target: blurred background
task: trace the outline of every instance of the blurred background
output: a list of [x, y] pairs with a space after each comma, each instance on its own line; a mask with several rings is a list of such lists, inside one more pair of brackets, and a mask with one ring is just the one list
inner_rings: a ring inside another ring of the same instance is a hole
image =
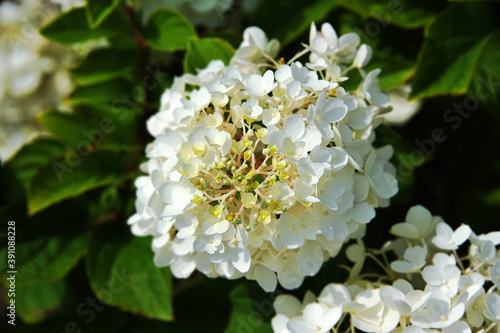
[[[378, 209], [376, 218], [368, 226], [366, 245], [375, 248], [392, 238], [388, 232], [392, 224], [403, 221], [408, 208], [419, 203], [454, 227], [466, 222], [478, 234], [500, 229], [500, 5], [496, 1], [314, 0], [305, 2], [244, 0], [80, 1], [4, 0], [0, 2], [0, 285], [4, 296], [0, 303], [0, 316], [6, 319], [7, 221], [16, 221], [16, 331], [2, 319], [1, 332], [185, 332], [197, 330], [208, 332], [271, 332], [272, 299], [282, 291], [266, 295], [253, 281], [210, 279], [197, 274], [186, 280], [173, 280], [168, 269], [154, 267], [148, 238], [132, 237], [125, 221], [134, 212], [135, 189], [132, 181], [140, 174], [139, 165], [144, 159], [144, 146], [151, 140], [144, 122], [159, 109], [160, 96], [176, 77], [218, 56], [226, 61], [240, 44], [245, 27], [256, 25], [281, 43], [280, 57], [290, 59], [309, 41], [310, 23], [330, 22], [339, 35], [355, 31], [374, 51], [368, 70], [381, 67], [380, 86], [393, 100], [393, 110], [386, 114], [386, 122], [377, 129], [377, 145], [393, 144], [400, 190], [388, 208]], [[301, 299], [307, 289], [318, 293], [327, 282], [343, 282], [347, 275], [340, 265], [351, 265], [344, 256], [331, 259], [315, 278], [306, 278], [304, 285], [293, 293]], [[354, 73], [348, 83], [355, 85], [361, 80]], [[216, 52], [204, 47], [217, 44]]]

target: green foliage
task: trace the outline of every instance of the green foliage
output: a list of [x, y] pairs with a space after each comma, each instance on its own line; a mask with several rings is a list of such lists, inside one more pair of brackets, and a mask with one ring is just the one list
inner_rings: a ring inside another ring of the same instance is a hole
[[382, 90], [394, 89], [400, 87], [412, 77], [415, 70], [413, 62], [402, 57], [399, 57], [389, 53], [381, 53], [374, 54], [372, 59], [366, 68], [368, 70], [373, 70], [379, 68], [382, 70], [379, 80], [380, 86]]
[[[18, 264], [16, 284], [21, 287], [39, 283], [43, 283], [55, 281], [62, 278], [72, 269], [83, 254], [85, 250], [85, 234], [79, 233], [63, 233], [65, 234], [51, 236], [41, 239], [36, 239], [19, 242], [16, 255]], [[8, 270], [5, 264], [7, 261], [7, 250], [5, 247], [0, 253], [2, 260], [2, 273]]]
[[[43, 114], [39, 117], [39, 121], [44, 129], [62, 142], [67, 143], [71, 149], [76, 149], [80, 148], [83, 152], [79, 155], [87, 156], [87, 150], [100, 149], [133, 149], [136, 136], [130, 134], [131, 125], [127, 124], [118, 116], [114, 113], [104, 111], [90, 107], [87, 112], [80, 114], [66, 114], [58, 112], [51, 112]], [[98, 110], [99, 114], [94, 113]]]
[[484, 200], [487, 205], [493, 205], [500, 206], [500, 188], [498, 188], [485, 195], [485, 200]]
[[79, 86], [75, 88], [71, 97], [70, 103], [74, 104], [91, 103], [109, 103], [118, 99], [123, 94], [128, 94], [133, 90], [133, 85], [122, 77], [118, 77], [108, 81], [86, 86]]
[[29, 184], [27, 196], [29, 213], [34, 214], [52, 205], [65, 199], [77, 196], [85, 192], [98, 187], [115, 183], [127, 177], [122, 172], [122, 167], [120, 155], [112, 151], [102, 150], [94, 151], [91, 145], [83, 147], [79, 145], [59, 157], [54, 159], [44, 166], [40, 168]]
[[184, 59], [184, 71], [191, 73], [196, 74], [198, 70], [205, 68], [211, 60], [222, 60], [227, 65], [229, 64], [230, 60], [234, 54], [234, 48], [227, 42], [217, 38], [203, 38], [201, 39], [191, 39], [189, 42], [185, 58]]
[[381, 24], [385, 26], [389, 24], [393, 24], [407, 28], [417, 28], [423, 26], [432, 20], [443, 6], [437, 1], [431, 0], [427, 0], [415, 2], [403, 1], [369, 0], [339, 0], [338, 2], [342, 5], [365, 16], [370, 16], [375, 18]]
[[[151, 260], [144, 260], [145, 253], [152, 253], [150, 246], [151, 238], [132, 237], [129, 233], [117, 232], [114, 227], [107, 225], [94, 230], [90, 238], [88, 256], [86, 262], [87, 271], [92, 288], [98, 297], [109, 304], [115, 305], [125, 310], [151, 318], [166, 320], [173, 320], [173, 315], [171, 301], [171, 274], [168, 268], [158, 269]], [[115, 234], [110, 240], [109, 234]]]
[[[256, 10], [252, 21], [252, 25], [258, 26], [266, 32], [270, 38], [277, 38], [282, 46], [287, 45], [298, 37], [308, 29], [313, 21], [319, 22], [323, 20], [327, 15], [335, 6], [335, 2], [328, 0], [300, 1], [301, 2], [282, 0], [261, 2], [260, 7]], [[292, 12], [296, 15], [288, 15], [282, 13], [290, 13]]]
[[108, 1], [91, 0], [87, 0], [87, 5], [86, 7], [87, 11], [87, 15], [89, 22], [90, 28], [94, 29], [103, 23], [105, 19], [109, 17], [112, 13], [118, 6], [122, 0], [113, 0], [109, 3]]
[[500, 64], [500, 29], [496, 29], [494, 33], [490, 33], [489, 38], [477, 63], [471, 83], [468, 90], [468, 94], [475, 96], [480, 102], [486, 106], [488, 111], [497, 119], [500, 120], [500, 114], [498, 111], [500, 107], [500, 67], [497, 65]]
[[136, 65], [134, 60], [137, 58], [137, 52], [129, 52], [119, 49], [110, 48], [108, 49], [99, 49], [92, 51], [80, 66], [72, 71], [77, 83], [80, 85], [88, 85], [103, 82], [123, 75], [131, 71]]
[[489, 42], [499, 43], [491, 38], [495, 35], [498, 22], [491, 6], [487, 4], [478, 4], [465, 3], [453, 5], [449, 8], [432, 23], [427, 30], [427, 39], [423, 47], [417, 67], [412, 94], [413, 99], [445, 94], [463, 94], [467, 92], [473, 78], [480, 59], [483, 64], [486, 60], [484, 58], [489, 56], [484, 51]]
[[47, 138], [40, 138], [35, 140], [28, 145], [23, 146], [20, 151], [18, 151], [16, 155], [7, 162], [7, 164], [16, 174], [16, 178], [18, 179], [25, 189], [27, 189], [30, 179], [34, 176], [41, 165], [45, 165], [52, 159], [60, 155], [64, 151], [64, 147], [60, 142]]
[[[352, 12], [341, 13], [340, 18], [332, 18], [332, 22], [339, 22], [339, 34], [356, 33], [361, 36], [361, 42], [370, 45], [374, 51], [370, 62], [366, 65], [365, 70], [370, 71], [378, 68], [382, 69], [379, 75], [379, 85], [383, 91], [400, 87], [405, 83], [411, 79], [414, 74], [417, 54], [411, 50], [415, 47], [411, 32], [410, 32], [399, 27], [390, 25], [370, 19], [363, 18]], [[348, 84], [352, 79], [350, 71]], [[356, 89], [357, 85], [353, 85], [351, 89]], [[400, 37], [405, 34], [405, 39]], [[361, 76], [357, 81], [361, 82]]]
[[[85, 242], [86, 238], [86, 232], [82, 227], [88, 218], [87, 213], [82, 201], [68, 201], [63, 205], [56, 205], [38, 214], [34, 217], [23, 217], [23, 214], [16, 209], [15, 220], [16, 248], [15, 257], [16, 287], [26, 287], [34, 285], [52, 283], [63, 279], [83, 256], [86, 250]], [[0, 272], [3, 282], [12, 268], [7, 266], [8, 250], [5, 243], [0, 242]], [[70, 218], [72, 223], [67, 223]]]
[[[271, 311], [272, 300], [268, 295], [264, 296], [264, 299], [259, 299], [259, 296], [264, 293], [255, 286], [254, 288], [244, 285], [239, 285], [231, 291], [230, 296], [232, 307], [232, 311], [229, 323], [225, 331], [226, 333], [239, 332], [273, 332], [271, 325], [267, 322], [264, 322], [264, 316], [260, 311], [264, 310]], [[267, 313], [267, 317], [271, 317], [271, 313]], [[259, 307], [258, 310], [255, 306], [256, 303]]]
[[[56, 111], [43, 114], [39, 117], [39, 121], [44, 129], [48, 132], [52, 134], [61, 141], [66, 143], [74, 147], [79, 144], [83, 137], [83, 132], [87, 129], [92, 129], [92, 128], [87, 118], [81, 117], [71, 114], [66, 114]], [[84, 147], [92, 145], [88, 140], [94, 141], [94, 136], [90, 134], [90, 138], [86, 138], [87, 141]], [[82, 134], [80, 135], [74, 135], [76, 134]]]
[[43, 282], [22, 287], [17, 288], [18, 295], [16, 302], [20, 310], [19, 313], [20, 317], [27, 323], [32, 324], [39, 322], [55, 311], [58, 306], [60, 306], [64, 299], [67, 289], [64, 279], [53, 282]]
[[[16, 333], [26, 333], [41, 332], [72, 332], [91, 333], [116, 332], [125, 327], [127, 323], [127, 317], [126, 313], [118, 309], [109, 307], [99, 303], [97, 300], [93, 304], [99, 311], [94, 308], [90, 305], [86, 304], [87, 298], [92, 299], [94, 298], [89, 296], [84, 296], [80, 299], [72, 299], [66, 296], [66, 297], [61, 305], [39, 314], [47, 315], [42, 322], [36, 325], [23, 323], [23, 321], [16, 321]], [[17, 305], [22, 307], [22, 304]]]
[[51, 40], [62, 44], [69, 45], [81, 43], [100, 38], [131, 34], [131, 29], [127, 23], [123, 13], [117, 11], [113, 12], [99, 28], [94, 30], [89, 27], [87, 18], [86, 9], [79, 7], [71, 10], [62, 14], [41, 29], [41, 34], [45, 37]]
[[148, 44], [152, 47], [159, 50], [167, 51], [182, 50], [186, 49], [187, 45], [189, 39], [197, 36], [194, 27], [189, 22], [189, 21], [176, 11], [169, 9], [161, 9], [153, 12], [153, 14], [149, 17], [146, 26], [141, 30], [142, 35]]
[[227, 42], [235, 49], [239, 47], [242, 41], [242, 36], [234, 31], [228, 30], [223, 30], [221, 31], [218, 30], [214, 31], [207, 31], [199, 35], [202, 37], [207, 37], [218, 38], [223, 40]]

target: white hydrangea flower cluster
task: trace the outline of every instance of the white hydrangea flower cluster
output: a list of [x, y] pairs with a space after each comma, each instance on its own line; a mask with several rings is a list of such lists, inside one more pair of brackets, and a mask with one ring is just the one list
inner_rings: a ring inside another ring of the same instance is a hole
[[42, 37], [37, 31], [41, 26], [60, 12], [60, 6], [50, 1], [25, 0], [21, 1], [5, 1], [0, 4], [0, 108], [0, 159], [7, 159], [19, 146], [39, 131], [38, 126], [35, 121], [35, 115], [42, 111], [59, 108], [62, 99], [71, 89], [71, 80], [67, 69], [73, 63], [73, 53], [70, 49], [50, 42]]
[[[243, 41], [228, 67], [220, 61], [213, 61], [196, 75], [186, 74], [175, 79], [172, 87], [163, 94], [160, 111], [148, 120], [148, 130], [156, 138], [146, 149], [148, 160], [141, 169], [148, 174], [136, 180], [137, 191], [136, 212], [128, 221], [134, 234], [139, 236], [152, 235], [156, 266], [169, 266], [176, 277], [185, 279], [196, 269], [211, 277], [222, 276], [231, 279], [242, 277], [257, 281], [265, 291], [275, 290], [278, 281], [285, 289], [299, 288], [305, 276], [314, 276], [325, 261], [337, 254], [345, 241], [363, 235], [365, 225], [373, 219], [376, 207], [389, 205], [389, 199], [398, 191], [394, 167], [389, 161], [393, 151], [391, 146], [375, 149], [373, 128], [383, 120], [376, 115], [390, 104], [388, 97], [380, 92], [377, 83], [378, 70], [367, 73], [361, 68], [368, 62], [371, 52], [368, 46], [360, 44], [359, 36], [351, 33], [338, 38], [331, 24], [324, 24], [319, 32], [312, 24], [309, 46], [286, 64], [282, 59], [275, 60], [279, 47], [278, 41], [268, 39], [262, 30], [253, 26], [245, 30]], [[341, 85], [349, 70], [359, 70], [364, 78], [356, 91], [347, 92]], [[309, 52], [311, 61], [304, 65], [295, 59]]]
[[[276, 298], [274, 305], [277, 314], [272, 321], [274, 331], [279, 333], [298, 332], [339, 332], [345, 329], [353, 332], [355, 328], [365, 332], [393, 332], [416, 333], [432, 332], [455, 333], [500, 331], [500, 250], [496, 248], [500, 243], [500, 231], [478, 236], [471, 231], [469, 226], [463, 225], [455, 231], [438, 217], [434, 217], [422, 205], [410, 208], [404, 223], [395, 224], [390, 232], [401, 237], [386, 244], [380, 251], [366, 252], [361, 241], [347, 249], [348, 258], [362, 265], [366, 258], [372, 258], [383, 267], [385, 274], [360, 274], [360, 269], [353, 268], [349, 280], [344, 284], [333, 283], [326, 286], [317, 298], [308, 291], [303, 303], [291, 295], [281, 295]], [[466, 258], [459, 258], [456, 251], [468, 239], [471, 243]], [[387, 257], [388, 251], [396, 253], [397, 259], [389, 265]], [[383, 257], [385, 264], [376, 257], [375, 252]], [[350, 322], [343, 321], [350, 316]]]

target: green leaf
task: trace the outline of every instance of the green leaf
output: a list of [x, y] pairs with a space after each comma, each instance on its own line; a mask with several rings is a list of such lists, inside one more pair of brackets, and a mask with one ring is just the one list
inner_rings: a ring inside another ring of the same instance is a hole
[[[125, 96], [132, 101], [129, 103], [136, 103], [142, 101], [142, 95], [137, 99], [136, 93], [142, 94], [144, 89], [136, 89], [128, 82], [121, 78], [116, 78], [109, 81], [86, 86], [80, 86], [76, 87], [71, 96], [69, 102], [74, 105], [85, 103], [106, 103], [113, 102], [120, 103]], [[139, 84], [137, 87], [142, 88]]]
[[202, 39], [191, 39], [189, 42], [185, 58], [184, 59], [184, 71], [190, 73], [197, 74], [198, 70], [204, 69], [212, 60], [222, 60], [224, 64], [228, 65], [235, 52], [230, 44], [218, 38], [204, 38]]
[[[148, 320], [148, 325], [142, 320], [129, 327], [130, 332], [140, 331], [146, 333], [166, 332], [171, 333], [200, 332], [209, 333], [218, 333], [223, 332], [228, 322], [231, 311], [231, 303], [229, 299], [229, 294], [233, 287], [242, 282], [241, 281], [222, 279], [216, 279], [208, 278], [197, 275], [189, 279], [177, 280], [174, 292], [175, 321], [168, 322]], [[205, 304], [210, 304], [209, 308]], [[197, 321], [192, 319], [197, 317]]]
[[[376, 18], [370, 24], [381, 29], [389, 24], [394, 24], [406, 28], [416, 28], [421, 27], [430, 22], [443, 7], [444, 5], [434, 0], [408, 1], [367, 0], [338, 0], [339, 4], [349, 9], [357, 12], [363, 16], [368, 16]], [[376, 29], [372, 27], [370, 29]]]
[[201, 37], [208, 38], [218, 38], [229, 43], [235, 49], [239, 47], [242, 41], [242, 35], [231, 30], [212, 30], [201, 33]]
[[475, 98], [480, 103], [498, 120], [500, 121], [500, 92], [500, 31], [497, 29], [496, 33], [492, 34], [483, 50], [481, 57], [478, 61], [472, 80], [472, 83], [469, 88], [468, 95]]
[[90, 53], [88, 56], [80, 66], [72, 71], [77, 83], [80, 85], [88, 85], [103, 82], [120, 76], [134, 68], [137, 57], [137, 53], [114, 49], [99, 49]]
[[169, 268], [159, 268], [154, 265], [151, 247], [151, 238], [131, 236], [128, 232], [120, 232], [120, 227], [115, 224], [106, 224], [93, 231], [89, 244], [89, 251], [86, 262], [87, 272], [92, 288], [98, 297], [108, 304], [117, 306], [126, 311], [152, 318], [168, 321], [173, 319], [173, 314], [171, 300], [171, 274]]
[[[75, 109], [77, 114], [88, 119], [94, 119], [94, 124], [98, 125], [97, 121], [106, 118], [110, 119], [112, 123], [116, 125], [116, 132], [120, 134], [123, 137], [117, 137], [121, 143], [135, 143], [137, 120], [142, 115], [142, 111], [140, 108], [130, 107], [119, 107], [124, 105], [115, 104], [117, 105], [110, 105], [95, 103], [88, 103], [84, 104], [81, 104]], [[113, 144], [119, 144], [119, 142], [113, 142]], [[111, 134], [115, 134], [114, 130]], [[125, 136], [129, 136], [128, 140]]]
[[[74, 267], [85, 251], [85, 243], [86, 233], [64, 232], [34, 239], [24, 240], [19, 240], [16, 242], [15, 267], [17, 271], [16, 278], [16, 286], [21, 287], [41, 283], [53, 282], [62, 278]], [[2, 273], [10, 271], [10, 267], [6, 266], [8, 257], [7, 248], [2, 248], [0, 251]], [[16, 224], [16, 230], [19, 234], [21, 225]], [[27, 223], [22, 225], [26, 227]], [[4, 277], [1, 281], [5, 281]]]
[[[54, 282], [44, 282], [22, 287], [22, 286], [16, 288], [15, 304], [19, 315], [24, 322], [31, 324], [37, 323], [43, 320], [57, 309], [63, 301], [67, 290], [65, 280], [59, 280]], [[6, 302], [10, 302], [10, 298], [6, 297]]]
[[[334, 22], [340, 23], [337, 33], [341, 35], [349, 33], [357, 33], [361, 37], [363, 42], [369, 45], [374, 51], [371, 59], [364, 69], [368, 72], [378, 68], [382, 70], [379, 76], [379, 84], [382, 90], [398, 88], [412, 77], [414, 73], [416, 60], [417, 56], [415, 51], [419, 47], [415, 37], [421, 35], [420, 31], [409, 30], [394, 26], [385, 26], [382, 36], [369, 35], [358, 27], [367, 27], [371, 19], [364, 19], [354, 12], [342, 12]], [[349, 73], [349, 79], [347, 83], [351, 80]]]
[[97, 141], [92, 134], [85, 136], [86, 131], [92, 132], [93, 129], [88, 120], [73, 114], [70, 114], [58, 112], [50, 112], [39, 115], [38, 120], [44, 129], [45, 130], [53, 135], [62, 142], [72, 147], [76, 147], [80, 143], [86, 141], [82, 146], [87, 150], [87, 146], [91, 146], [91, 142]]
[[59, 112], [50, 112], [40, 115], [38, 118], [44, 129], [66, 144], [72, 149], [84, 151], [83, 156], [88, 151], [96, 148], [103, 149], [125, 149], [134, 150], [136, 142], [135, 140], [136, 136], [131, 126], [124, 127], [124, 122], [119, 118], [110, 112], [92, 115], [66, 114]]
[[[257, 295], [263, 292], [259, 290], [254, 290], [246, 285], [239, 285], [231, 291], [230, 298], [233, 306], [230, 320], [225, 331], [226, 333], [241, 332], [254, 332], [258, 333], [267, 332], [273, 332], [271, 325], [263, 320], [266, 316], [270, 319], [272, 313], [262, 313], [263, 310], [272, 310], [272, 301], [268, 293], [263, 300], [257, 300]], [[258, 304], [259, 308], [255, 309], [253, 304]]]
[[355, 91], [363, 81], [363, 78], [360, 72], [357, 68], [354, 68], [349, 70], [346, 74], [349, 79], [343, 82], [342, 87], [347, 91]]
[[[269, 37], [278, 39], [281, 45], [283, 46], [291, 42], [307, 30], [313, 21], [318, 22], [322, 21], [335, 6], [335, 1], [329, 0], [297, 1], [275, 0], [273, 1], [263, 1], [252, 19], [251, 24], [259, 27], [267, 33]], [[288, 13], [296, 13], [291, 15]]]
[[[16, 321], [16, 333], [31, 333], [35, 332], [58, 333], [108, 333], [135, 332], [134, 330], [129, 330], [130, 321], [138, 321], [121, 310], [100, 304], [93, 294], [84, 287], [75, 285], [78, 288], [68, 288], [68, 295], [64, 300], [61, 306], [54, 310], [54, 316], [50, 313], [51, 316], [36, 325], [28, 324], [23, 321]], [[74, 296], [72, 292], [79, 291], [80, 293]], [[82, 279], [81, 282], [87, 283], [87, 281]]]
[[128, 106], [125, 111], [125, 108], [120, 108], [118, 104], [113, 103], [110, 105], [95, 103], [89, 103], [80, 105], [80, 110], [86, 110], [93, 115], [106, 116], [117, 120], [115, 121], [123, 123], [123, 125], [130, 124], [136, 124], [134, 117], [142, 116], [143, 112], [140, 105], [134, 106]]
[[379, 85], [382, 90], [393, 89], [399, 87], [411, 78], [415, 70], [414, 63], [401, 57], [399, 57], [393, 54], [383, 53], [379, 52], [374, 54], [370, 62], [366, 67], [366, 71], [370, 71], [379, 68], [382, 70], [379, 76]]
[[498, 188], [484, 195], [484, 199], [483, 200], [485, 205], [492, 206], [500, 206], [500, 188]]
[[153, 14], [149, 17], [146, 25], [142, 30], [142, 35], [146, 42], [154, 48], [165, 51], [169, 51], [182, 50], [186, 49], [189, 38], [196, 37], [195, 30], [191, 23], [183, 16], [178, 12], [172, 9], [160, 9], [153, 12]]
[[86, 3], [87, 15], [89, 22], [90, 28], [94, 29], [103, 23], [108, 16], [117, 8], [121, 1], [121, 0], [104, 1], [100, 0], [87, 0]]
[[58, 142], [51, 139], [42, 137], [22, 147], [10, 160], [5, 163], [13, 170], [16, 176], [26, 190], [30, 180], [36, 174], [37, 170], [48, 163], [52, 159], [60, 155], [64, 150], [64, 146]]
[[427, 32], [427, 38], [422, 49], [417, 66], [411, 97], [420, 98], [446, 94], [462, 94], [467, 92], [473, 78], [475, 70], [489, 40], [495, 34], [494, 30], [498, 23], [495, 17], [493, 8], [487, 4], [458, 3], [452, 6], [430, 25]]
[[28, 201], [28, 211], [32, 215], [58, 202], [78, 195], [95, 188], [106, 185], [118, 182], [128, 176], [123, 174], [120, 156], [112, 151], [102, 150], [98, 151], [86, 150], [78, 146], [74, 149], [72, 149], [62, 156], [53, 160], [48, 164], [40, 169], [30, 182], [27, 195]]
[[43, 27], [40, 31], [43, 36], [55, 42], [67, 45], [82, 43], [91, 40], [118, 35], [130, 35], [131, 32], [130, 25], [126, 20], [122, 13], [115, 12], [97, 29], [93, 30], [89, 27], [86, 15], [86, 8], [79, 7], [63, 13]]

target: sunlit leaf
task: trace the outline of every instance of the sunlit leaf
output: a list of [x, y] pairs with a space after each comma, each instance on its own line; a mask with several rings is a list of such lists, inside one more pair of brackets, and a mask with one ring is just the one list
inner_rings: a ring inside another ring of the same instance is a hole
[[88, 257], [86, 261], [87, 272], [92, 288], [99, 298], [109, 304], [117, 306], [124, 310], [147, 317], [168, 321], [173, 319], [171, 299], [171, 274], [169, 268], [159, 268], [155, 266], [152, 259], [151, 242], [150, 238], [135, 237], [119, 231], [116, 225], [108, 224], [93, 231], [90, 240]]
[[121, 1], [121, 0], [104, 1], [96, 0], [86, 0], [87, 4], [86, 8], [90, 26], [94, 29], [95, 28], [102, 24], [107, 17], [117, 8]]
[[[412, 89], [412, 98], [421, 98], [438, 95], [449, 94], [461, 94], [466, 93], [474, 76], [475, 70], [489, 41], [495, 33], [494, 29], [498, 24], [494, 11], [488, 4], [457, 3], [451, 7], [431, 24], [427, 31], [427, 39], [422, 49], [418, 63]], [[481, 24], [477, 24], [480, 20]]]
[[227, 65], [229, 64], [230, 60], [234, 54], [234, 50], [230, 44], [218, 38], [205, 38], [201, 39], [194, 39], [190, 40], [184, 61], [184, 70], [187, 72], [196, 74], [198, 70], [204, 69], [212, 60], [222, 60]]
[[148, 44], [157, 49], [167, 51], [181, 50], [186, 49], [189, 39], [197, 36], [194, 28], [188, 20], [175, 10], [169, 9], [160, 9], [153, 12], [153, 14], [149, 17], [146, 25], [142, 30], [142, 35]]

